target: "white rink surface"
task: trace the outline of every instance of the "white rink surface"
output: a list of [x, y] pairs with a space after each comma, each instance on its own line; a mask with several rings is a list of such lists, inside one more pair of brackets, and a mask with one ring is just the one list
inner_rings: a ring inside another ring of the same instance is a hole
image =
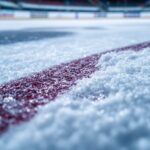
[[[150, 150], [150, 112], [150, 47], [143, 51], [137, 53], [133, 52], [121, 52], [117, 54], [113, 53], [107, 54], [103, 56], [99, 63], [102, 67], [100, 71], [95, 72], [90, 78], [78, 81], [76, 86], [72, 87], [70, 91], [58, 97], [55, 102], [52, 102], [40, 109], [38, 115], [29, 122], [12, 128], [0, 137], [0, 149], [5, 150], [88, 150], [113, 150]], [[50, 30], [69, 31], [75, 34], [63, 37], [47, 39], [39, 41], [26, 42], [22, 42], [14, 44], [4, 45], [0, 45], [0, 83], [4, 83], [22, 76], [35, 72], [62, 62], [67, 62], [73, 59], [80, 58], [95, 53], [115, 48], [147, 41], [150, 41], [150, 20], [135, 20], [116, 20], [78, 21], [1, 21], [0, 26], [0, 30], [15, 30], [27, 28], [44, 28]]]
[[[150, 20], [138, 20], [130, 19], [128, 20], [90, 20], [92, 21], [86, 20], [85, 21], [79, 20], [75, 21], [71, 20], [61, 21], [57, 20], [49, 21], [40, 20], [30, 21], [0, 21], [0, 31], [19, 30], [32, 30], [39, 31], [43, 30], [48, 31], [64, 31], [73, 33], [73, 35], [55, 38], [52, 38], [39, 41], [21, 42], [13, 44], [5, 45], [0, 45], [0, 83], [7, 82], [32, 73], [33, 72], [37, 72], [46, 68], [63, 62], [67, 62], [71, 60], [92, 54], [107, 50], [141, 42], [149, 41], [150, 29]], [[4, 37], [7, 40], [8, 36]]]

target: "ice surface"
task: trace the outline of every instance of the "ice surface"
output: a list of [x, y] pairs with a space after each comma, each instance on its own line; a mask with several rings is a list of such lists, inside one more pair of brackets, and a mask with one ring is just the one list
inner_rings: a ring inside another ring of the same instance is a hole
[[73, 87], [69, 92], [58, 97], [55, 102], [52, 102], [40, 109], [38, 114], [34, 119], [29, 122], [16, 127], [12, 127], [8, 132], [1, 136], [0, 145], [1, 149], [6, 150], [43, 150], [43, 149], [47, 150], [51, 149], [56, 150], [63, 150], [61, 149], [70, 150], [97, 150], [101, 149], [106, 150], [113, 150], [111, 149], [120, 150], [150, 150], [150, 144], [149, 142], [150, 138], [150, 112], [149, 114], [150, 106], [150, 48], [148, 48], [138, 53], [129, 51], [125, 52], [113, 53], [103, 55], [99, 62], [98, 67], [101, 66], [101, 70], [96, 72], [89, 78], [83, 79], [77, 82], [77, 85]]
[[[25, 30], [38, 32], [43, 31], [53, 32], [57, 31], [66, 32], [70, 32], [74, 34], [63, 37], [46, 39], [41, 41], [21, 42], [14, 44], [4, 45], [0, 45], [0, 83], [7, 82], [32, 73], [40, 71], [48, 67], [75, 59], [95, 53], [107, 50], [125, 46], [142, 42], [149, 41], [150, 29], [149, 31], [150, 21], [148, 20], [133, 20], [107, 20], [109, 21], [104, 20], [82, 21], [83, 20], [71, 21], [39, 21], [35, 20], [27, 21], [0, 21], [0, 31], [21, 30], [25, 31]], [[7, 38], [8, 35], [3, 38]]]
[[[66, 150], [86, 150], [113, 149], [124, 150], [128, 149], [139, 150], [150, 150], [150, 112], [150, 49], [145, 49], [144, 51], [136, 53], [134, 52], [126, 52], [117, 54], [113, 53], [109, 54], [103, 56], [99, 63], [103, 67], [89, 78], [78, 81], [76, 86], [73, 87], [70, 92], [60, 96], [57, 100], [40, 109], [38, 115], [32, 120], [19, 126], [13, 127], [7, 132], [0, 136], [0, 149], [5, 150]], [[7, 45], [0, 45], [0, 84], [29, 74], [33, 72], [37, 72], [51, 66], [95, 53], [128, 45], [142, 42], [149, 41], [150, 29], [150, 20], [133, 20], [128, 20], [106, 21], [102, 20], [92, 21], [20, 21], [0, 21], [0, 30], [23, 30], [28, 29], [42, 31], [40, 30], [71, 32], [73, 35], [51, 39], [47, 39], [39, 41], [23, 42]], [[3, 103], [5, 109], [13, 114], [21, 110], [22, 105], [11, 97], [4, 99], [0, 98], [0, 104]]]

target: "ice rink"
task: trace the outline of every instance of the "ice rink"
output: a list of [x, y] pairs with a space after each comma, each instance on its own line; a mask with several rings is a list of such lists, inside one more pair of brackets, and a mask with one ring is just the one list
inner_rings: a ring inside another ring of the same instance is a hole
[[[41, 150], [45, 149], [50, 150], [100, 150], [98, 149], [107, 150], [136, 150], [149, 150], [150, 146], [150, 112], [150, 46], [138, 52], [130, 51], [114, 53], [109, 53], [102, 56], [97, 65], [100, 69], [95, 72], [87, 78], [76, 81], [76, 85], [72, 86], [69, 90], [64, 93], [59, 95], [54, 101], [38, 109], [38, 114], [29, 121], [11, 127], [0, 136], [0, 149], [5, 150]], [[62, 63], [66, 63], [74, 60], [109, 50], [140, 43], [146, 42], [150, 42], [150, 20], [142, 19], [125, 19], [107, 20], [103, 19], [101, 20], [21, 20], [6, 20], [0, 21], [0, 83], [1, 85], [21, 77], [27, 76]], [[0, 107], [2, 104], [4, 98], [0, 97]], [[0, 122], [1, 124], [1, 115]]]

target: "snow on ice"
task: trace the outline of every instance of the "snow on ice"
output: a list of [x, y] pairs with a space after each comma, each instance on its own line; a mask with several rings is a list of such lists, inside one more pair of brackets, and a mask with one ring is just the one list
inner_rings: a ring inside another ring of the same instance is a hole
[[[150, 48], [146, 48], [138, 53], [129, 51], [125, 52], [113, 53], [103, 55], [97, 66], [102, 68], [88, 78], [77, 81], [77, 84], [71, 88], [71, 90], [61, 95], [53, 102], [51, 102], [38, 110], [38, 114], [30, 121], [17, 126], [13, 126], [5, 133], [0, 136], [0, 148], [4, 150], [43, 150], [43, 149], [47, 150], [51, 149], [56, 150], [77, 150], [93, 150], [106, 149], [110, 150], [114, 149], [123, 150], [129, 149], [144, 150], [149, 150], [150, 146], [149, 139], [150, 141], [150, 112], [149, 114], [150, 106]], [[109, 25], [103, 22], [101, 25], [104, 29], [96, 30], [79, 29], [74, 31], [76, 35], [69, 37], [39, 41], [40, 44], [44, 43], [39, 48], [34, 41], [26, 43], [18, 43], [11, 45], [0, 46], [0, 54], [1, 77], [0, 82], [3, 83], [31, 73], [42, 69], [59, 63], [95, 53], [114, 48], [150, 40], [149, 39], [149, 23], [140, 23], [136, 26], [133, 22], [131, 24], [126, 23], [123, 27], [122, 23]], [[0, 98], [0, 104], [3, 101], [10, 104], [15, 108], [21, 107], [19, 103], [18, 105], [13, 98], [9, 97], [5, 99]], [[71, 43], [72, 39], [76, 41], [74, 45]], [[5, 64], [7, 69], [3, 69]], [[35, 58], [32, 57], [35, 52]], [[17, 71], [11, 68], [17, 68]], [[100, 22], [99, 24], [94, 26], [100, 26]], [[62, 45], [58, 45], [59, 41]], [[38, 62], [38, 67], [36, 67]]]
[[[99, 63], [101, 66], [101, 70], [96, 72], [89, 78], [83, 79], [76, 84], [70, 91], [56, 99], [56, 101], [49, 104], [40, 109], [38, 114], [34, 119], [29, 122], [16, 127], [14, 127], [1, 137], [0, 146], [4, 149], [24, 150], [27, 149], [31, 150], [52, 149], [64, 149], [68, 150], [73, 149], [73, 150], [77, 149], [82, 150], [91, 149], [137, 149], [148, 150], [150, 146], [149, 142], [150, 136], [150, 113], [149, 115], [150, 104], [150, 49], [148, 48], [143, 51], [137, 53], [135, 52], [124, 52], [107, 54], [103, 56]], [[5, 144], [6, 140], [8, 144]]]

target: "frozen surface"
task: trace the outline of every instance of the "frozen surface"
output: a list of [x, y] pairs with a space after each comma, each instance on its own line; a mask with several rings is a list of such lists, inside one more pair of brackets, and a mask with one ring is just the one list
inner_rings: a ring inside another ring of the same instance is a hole
[[70, 92], [63, 95], [56, 99], [56, 101], [49, 104], [40, 110], [38, 115], [31, 121], [18, 127], [16, 127], [9, 131], [1, 137], [0, 147], [4, 149], [23, 150], [41, 150], [45, 149], [62, 150], [62, 149], [69, 150], [77, 150], [75, 149], [84, 150], [112, 149], [125, 150], [123, 149], [149, 150], [150, 146], [149, 142], [150, 136], [150, 112], [149, 114], [150, 105], [150, 49], [145, 49], [144, 51], [136, 53], [134, 52], [127, 52], [115, 54], [113, 53], [104, 55], [98, 64], [102, 65], [101, 71], [98, 71], [93, 74], [90, 79], [85, 79], [78, 81], [77, 85], [72, 88]]
[[[149, 41], [150, 29], [149, 31], [150, 21], [148, 20], [133, 20], [116, 20], [118, 21], [111, 20], [107, 21], [103, 20], [89, 21], [0, 21], [0, 30], [4, 32], [12, 30], [9, 37], [14, 35], [13, 31], [24, 30], [21, 32], [30, 31], [35, 31], [35, 35], [40, 32], [45, 32], [43, 31], [51, 32], [68, 32], [73, 34], [62, 37], [62, 36], [55, 38], [49, 38], [38, 41], [34, 40], [32, 41], [28, 41], [26, 36], [24, 37], [27, 41], [6, 45], [0, 45], [0, 83], [7, 82], [13, 79], [27, 75], [33, 72], [37, 72], [51, 66], [65, 62], [95, 53], [115, 48], [147, 41]], [[8, 34], [5, 35], [0, 41], [8, 38]], [[20, 34], [21, 38], [24, 35]], [[36, 39], [36, 36], [33, 38]], [[17, 40], [20, 41], [20, 39]]]
[[[19, 126], [13, 127], [0, 137], [0, 149], [5, 150], [50, 150], [48, 149], [57, 150], [93, 150], [106, 149], [110, 150], [114, 149], [121, 150], [131, 149], [135, 150], [149, 150], [150, 146], [149, 142], [150, 138], [150, 88], [150, 49], [148, 48], [143, 51], [137, 53], [133, 52], [122, 52], [117, 54], [113, 53], [104, 55], [100, 60], [98, 66], [101, 65], [101, 70], [96, 72], [89, 78], [78, 81], [76, 86], [72, 87], [70, 91], [58, 97], [55, 102], [52, 102], [40, 109], [38, 115], [28, 123], [24, 123]], [[68, 23], [70, 28], [63, 28], [59, 29], [50, 24], [45, 26], [55, 28], [46, 30], [71, 32], [75, 34], [69, 36], [40, 40], [42, 41], [23, 42], [7, 45], [0, 45], [0, 84], [8, 81], [43, 69], [57, 64], [105, 50], [150, 40], [149, 37], [150, 31], [149, 29], [150, 21], [135, 21], [129, 22], [125, 21], [121, 22], [96, 21], [91, 24], [86, 22], [79, 24]], [[19, 29], [38, 27], [32, 21], [25, 24], [21, 23], [17, 25]], [[14, 103], [15, 100], [5, 99], [5, 101]], [[3, 22], [1, 26], [3, 30], [7, 30]], [[67, 22], [62, 22], [63, 26], [67, 26]], [[43, 27], [45, 24], [44, 22], [39, 26]], [[11, 29], [16, 30], [13, 24]]]

